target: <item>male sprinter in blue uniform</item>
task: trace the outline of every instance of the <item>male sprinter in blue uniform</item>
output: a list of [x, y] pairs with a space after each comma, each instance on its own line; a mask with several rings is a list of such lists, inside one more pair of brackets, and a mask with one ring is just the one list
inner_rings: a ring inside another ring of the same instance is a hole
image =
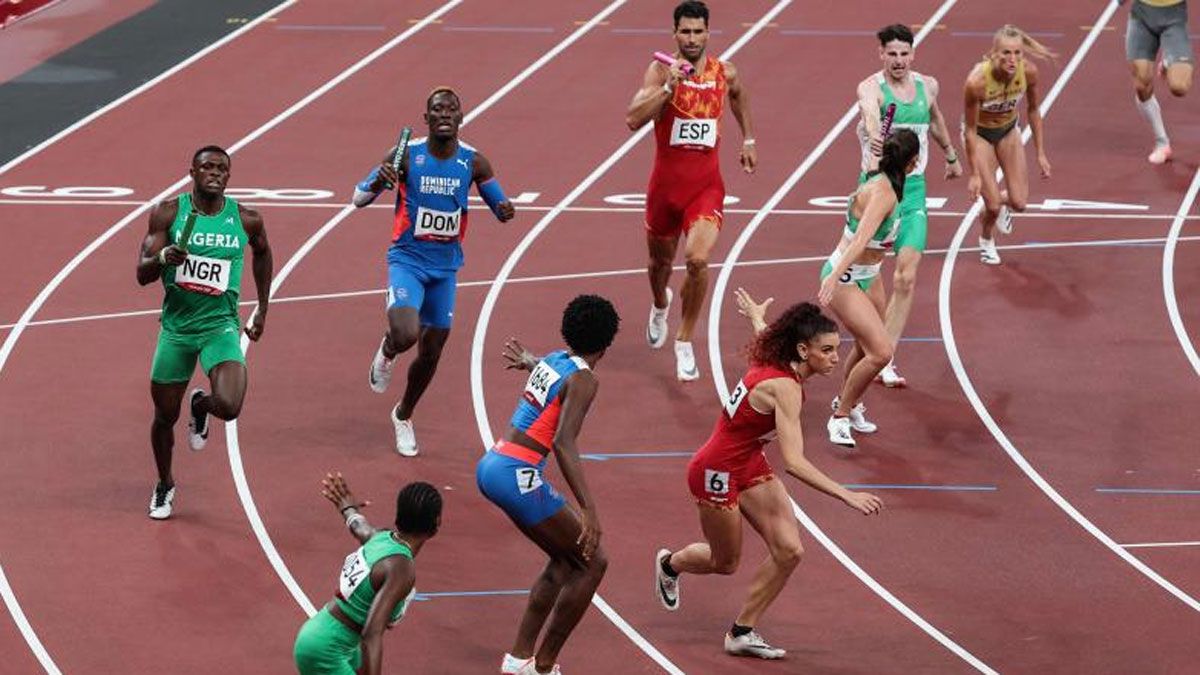
[[391, 161], [394, 150], [355, 188], [354, 205], [361, 208], [369, 204], [389, 185], [399, 185], [395, 208], [392, 242], [388, 250], [388, 329], [370, 366], [369, 385], [377, 393], [383, 393], [389, 384], [395, 357], [417, 344], [417, 355], [410, 365], [405, 395], [392, 411], [397, 453], [407, 457], [416, 456], [418, 448], [411, 419], [415, 407], [433, 377], [452, 322], [456, 285], [456, 273], [463, 263], [462, 241], [467, 227], [468, 191], [473, 182], [482, 198], [501, 223], [512, 219], [516, 211], [501, 188], [486, 157], [457, 138], [463, 116], [459, 96], [449, 87], [439, 87], [430, 94], [424, 118], [429, 128], [428, 137], [411, 141], [402, 168], [404, 179], [401, 183]]

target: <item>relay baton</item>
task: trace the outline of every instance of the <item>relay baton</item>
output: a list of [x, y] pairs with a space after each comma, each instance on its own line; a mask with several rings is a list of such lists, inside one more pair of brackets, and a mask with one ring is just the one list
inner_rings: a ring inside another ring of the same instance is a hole
[[[412, 129], [406, 125], [402, 130], [398, 141], [396, 145], [396, 151], [392, 160], [392, 165], [397, 174], [398, 178], [403, 179], [402, 169], [403, 165], [403, 160], [412, 135]], [[386, 182], [386, 189], [393, 189], [394, 187], [390, 182]]]
[[889, 135], [896, 111], [896, 104], [894, 103], [889, 103], [882, 117], [880, 131], [882, 140], [886, 140]]
[[197, 212], [193, 209], [188, 214], [176, 246], [187, 253], [187, 243], [193, 231], [197, 217]]
[[[653, 55], [655, 59], [668, 67], [672, 67], [676, 63], [677, 59], [672, 55], [662, 51], [655, 51]], [[681, 71], [685, 76], [690, 77], [695, 73], [694, 68], [691, 63], [682, 60], [681, 67]]]

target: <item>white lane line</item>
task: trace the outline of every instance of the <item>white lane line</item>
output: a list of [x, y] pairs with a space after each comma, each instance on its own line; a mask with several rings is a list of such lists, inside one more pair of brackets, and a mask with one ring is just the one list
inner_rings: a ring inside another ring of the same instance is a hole
[[1200, 169], [1198, 169], [1180, 206], [1167, 236], [1162, 265], [1162, 279], [1164, 298], [1170, 322], [1185, 354], [1196, 373], [1200, 376], [1200, 357], [1188, 334], [1179, 310], [1174, 279], [1174, 262], [1176, 249], [1185, 220], [1192, 208], [1200, 188]]
[[[1177, 214], [1137, 214], [1070, 211], [1019, 214], [1019, 218], [1038, 218], [1084, 220], [1174, 220]], [[40, 199], [0, 199], [0, 205], [89, 206], [143, 206], [149, 202], [129, 200]], [[240, 201], [241, 204], [258, 209], [275, 208], [344, 209], [347, 204], [322, 202], [250, 201]], [[767, 211], [767, 215], [778, 216], [801, 215], [844, 217], [844, 209], [826, 208], [813, 208], [799, 209], [778, 208]], [[568, 206], [561, 211], [571, 213], [644, 213], [644, 207], [626, 206]], [[727, 208], [722, 211], [727, 214], [757, 215], [765, 211], [760, 208]], [[963, 217], [967, 212], [933, 210], [928, 212], [928, 217]], [[519, 205], [520, 211], [543, 212], [554, 210], [554, 206], [538, 205]], [[362, 208], [368, 209], [394, 209], [394, 205], [375, 203]], [[1187, 215], [1185, 220], [1200, 220], [1200, 215]]]
[[[302, 609], [311, 617], [316, 613], [316, 608], [297, 583], [269, 536], [251, 494], [242, 460], [236, 420], [226, 423], [227, 445], [231, 470], [245, 512], [264, 552], [276, 572]], [[616, 0], [524, 69], [466, 115], [461, 124], [465, 127], [583, 36], [613, 12], [628, 1]], [[270, 292], [272, 296], [309, 253], [343, 220], [357, 209], [352, 205], [344, 205], [339, 212], [311, 235], [283, 266], [273, 280]], [[434, 21], [438, 17], [431, 15], [409, 30], [414, 32]], [[241, 342], [243, 353], [248, 351], [249, 339], [243, 335]]]
[[[1064, 248], [1140, 246], [1150, 246], [1165, 243], [1166, 237], [1149, 238], [1113, 239], [998, 245], [998, 249], [1006, 251], [1033, 250], [1053, 250]], [[518, 284], [593, 279], [644, 274], [645, 268], [622, 269], [519, 277], [508, 278], [506, 284]], [[160, 308], [95, 314], [31, 321], [27, 325], [31, 327], [159, 315]], [[293, 296], [272, 297], [272, 303], [276, 304], [350, 298], [385, 294], [386, 288], [322, 293]], [[816, 256], [745, 260], [734, 263], [738, 267], [755, 267], [820, 262], [824, 262], [828, 256]], [[496, 283], [495, 279], [459, 281], [458, 288], [491, 286]], [[1178, 237], [1177, 242], [1200, 242], [1200, 235]], [[927, 249], [924, 255], [933, 256], [946, 253], [947, 249]], [[240, 307], [253, 307], [257, 301], [241, 301]], [[968, 252], [978, 251], [978, 247], [963, 247], [959, 251]], [[0, 330], [10, 329], [17, 324], [0, 324]], [[672, 268], [676, 272], [685, 270], [684, 265], [677, 265]], [[721, 267], [724, 263], [715, 263], [712, 267]]]
[[[729, 279], [741, 253], [757, 229], [766, 218], [821, 157], [858, 114], [857, 104], [850, 107], [834, 126], [765, 204], [763, 211], [754, 217], [741, 232], [721, 268], [711, 297], [708, 324], [708, 343], [710, 364], [715, 386], [720, 400], [727, 398], [729, 392], [723, 369], [723, 360], [720, 347], [720, 321], [722, 304]], [[933, 639], [977, 670], [984, 673], [996, 673], [990, 667], [926, 620], [893, 594], [863, 569], [832, 540], [789, 496], [795, 514], [807, 531], [823, 545], [842, 565], [882, 599]], [[915, 38], [915, 44], [919, 45], [954, 5], [956, 0], [946, 0], [923, 26]]]
[[286, 0], [243, 26], [206, 46], [191, 56], [104, 106], [91, 113], [1, 166], [0, 175], [4, 174], [18, 165], [103, 115], [153, 87], [219, 48], [264, 22], [270, 20], [285, 9], [295, 4], [296, 0]]
[[[139, 207], [109, 228], [73, 257], [44, 287], [22, 314], [0, 347], [0, 374], [17, 342], [36, 313], [45, 303], [51, 295], [79, 265], [124, 227], [150, 208], [151, 204], [168, 197], [191, 180], [185, 176], [165, 189], [151, 201]], [[462, 0], [452, 0], [417, 24], [337, 75], [290, 107], [226, 149], [231, 155], [266, 133], [321, 96], [415, 32], [462, 2]], [[48, 673], [60, 672], [37, 636], [20, 606], [0, 566], [0, 593], [26, 641]]]
[[[957, 254], [975, 218], [982, 209], [982, 201], [977, 201], [960, 225], [951, 243], [941, 274], [939, 290], [939, 319], [942, 327], [943, 341], [951, 367], [964, 393], [984, 425], [1012, 460], [1040, 490], [1081, 527], [1131, 566], [1196, 611], [1200, 611], [1200, 603], [1132, 555], [1090, 521], [1045, 480], [1008, 438], [992, 416], [980, 397], [966, 371], [957, 346], [951, 318], [950, 289]], [[1044, 117], [1118, 7], [1116, 0], [1112, 0], [1107, 5], [1043, 102], [1040, 110]], [[1029, 140], [1030, 132], [1028, 127], [1022, 135], [1022, 142]]]
[[[578, 184], [553, 208], [542, 217], [517, 245], [507, 258], [484, 300], [473, 337], [471, 356], [471, 379], [472, 401], [481, 441], [485, 447], [491, 445], [495, 438], [491, 431], [484, 396], [482, 377], [482, 358], [484, 344], [490, 319], [501, 290], [524, 253], [561, 212], [590, 187], [649, 133], [652, 125], [646, 125], [632, 136]], [[593, 597], [593, 604], [663, 668], [673, 674], [683, 672], [614, 612], [598, 594]], [[792, 0], [780, 0], [736, 41], [718, 57], [727, 61], [772, 21]]]
[[1200, 546], [1200, 541], [1186, 541], [1182, 542], [1156, 542], [1148, 543], [1122, 544], [1121, 546], [1126, 549], [1133, 548], [1160, 548], [1183, 547], [1189, 547]]

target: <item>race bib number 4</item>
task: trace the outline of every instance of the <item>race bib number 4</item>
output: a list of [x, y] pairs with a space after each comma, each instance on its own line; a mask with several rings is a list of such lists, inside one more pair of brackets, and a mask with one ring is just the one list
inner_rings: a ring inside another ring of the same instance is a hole
[[670, 140], [670, 146], [702, 146], [711, 148], [715, 147], [717, 140], [717, 121], [713, 119], [697, 119], [675, 118], [673, 123]]
[[342, 599], [349, 599], [355, 590], [369, 575], [369, 569], [361, 548], [346, 557], [339, 579], [339, 594]]
[[562, 376], [543, 361], [537, 364], [527, 381], [523, 396], [530, 403], [544, 409], [551, 388]]
[[193, 254], [189, 254], [180, 266], [176, 267], [175, 283], [180, 287], [193, 292], [215, 296], [224, 294], [228, 288], [232, 261], [205, 257]]
[[414, 227], [414, 237], [418, 239], [454, 239], [460, 235], [461, 215], [461, 210], [446, 212], [429, 209], [422, 207], [418, 207]]

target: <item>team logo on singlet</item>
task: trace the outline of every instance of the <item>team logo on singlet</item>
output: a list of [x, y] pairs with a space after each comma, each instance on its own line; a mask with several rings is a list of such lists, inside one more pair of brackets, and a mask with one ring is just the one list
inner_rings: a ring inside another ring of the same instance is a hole
[[189, 254], [180, 266], [176, 268], [175, 282], [177, 286], [196, 293], [215, 296], [221, 295], [227, 292], [231, 270], [231, 261], [206, 257], [193, 254]]
[[450, 212], [436, 210], [418, 206], [413, 233], [416, 239], [438, 239], [445, 240], [457, 238], [460, 234], [461, 218], [461, 209]]
[[692, 119], [676, 117], [673, 122], [670, 139], [670, 146], [701, 146], [711, 148], [715, 147], [717, 140], [717, 119]]
[[527, 381], [523, 396], [526, 401], [539, 407], [544, 408], [551, 388], [562, 376], [544, 361], [537, 364]]

